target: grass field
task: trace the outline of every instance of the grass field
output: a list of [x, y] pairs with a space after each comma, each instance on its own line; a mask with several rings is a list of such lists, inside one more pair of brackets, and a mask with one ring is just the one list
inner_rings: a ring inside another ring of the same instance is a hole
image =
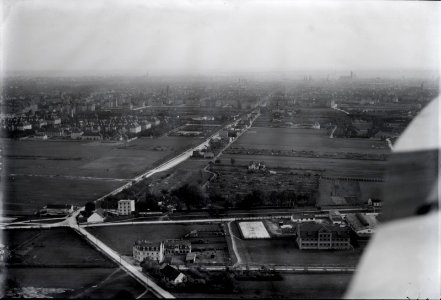
[[315, 130], [317, 129], [275, 128], [261, 127], [252, 127], [237, 140], [234, 145], [236, 147], [242, 147], [250, 149], [263, 149], [286, 150], [313, 150], [319, 152], [340, 152], [363, 153], [389, 153], [390, 151], [386, 142], [366, 139], [355, 139], [357, 138], [345, 139], [336, 138], [330, 139], [326, 129]]
[[113, 178], [131, 178], [152, 167], [158, 161], [192, 146], [200, 142], [200, 139], [194, 138], [172, 137], [165, 136], [157, 139], [142, 138], [126, 144], [118, 143], [113, 143], [53, 141], [21, 141], [3, 140], [6, 144], [7, 160], [6, 167], [8, 173], [21, 174], [62, 175]]
[[24, 141], [2, 140], [5, 144], [6, 152], [5, 167], [7, 178], [6, 190], [2, 214], [31, 214], [48, 203], [53, 203], [81, 205], [102, 196], [136, 176], [169, 159], [186, 149], [201, 142], [200, 138], [176, 137], [165, 136], [157, 139], [144, 138], [133, 141], [126, 145], [121, 143], [113, 143], [54, 141]]
[[5, 185], [3, 204], [3, 214], [9, 215], [18, 214], [32, 214], [37, 210], [49, 203], [54, 204], [69, 204], [81, 206], [87, 202], [94, 200], [104, 195], [114, 189], [123, 184], [123, 182], [115, 181], [109, 181], [85, 179], [80, 179], [76, 180], [53, 177], [17, 177], [12, 181], [7, 181]]
[[54, 229], [47, 229], [41, 230], [37, 229], [21, 230], [2, 230], [5, 243], [18, 254], [15, 264], [30, 266], [51, 266], [96, 267], [104, 267], [111, 268], [116, 266], [107, 259], [104, 255], [97, 251], [69, 228], [58, 228]]

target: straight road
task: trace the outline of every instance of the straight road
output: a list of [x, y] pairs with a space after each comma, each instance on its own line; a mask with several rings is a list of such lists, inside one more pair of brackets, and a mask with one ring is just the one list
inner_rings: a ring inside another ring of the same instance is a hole
[[122, 268], [143, 284], [149, 288], [155, 296], [162, 298], [170, 299], [175, 298], [172, 294], [165, 290], [154, 282], [151, 278], [141, 271], [135, 266], [129, 263], [122, 258], [119, 253], [113, 250], [90, 233], [83, 228], [77, 225], [73, 225], [73, 228], [78, 232], [98, 249], [103, 252], [115, 262]]

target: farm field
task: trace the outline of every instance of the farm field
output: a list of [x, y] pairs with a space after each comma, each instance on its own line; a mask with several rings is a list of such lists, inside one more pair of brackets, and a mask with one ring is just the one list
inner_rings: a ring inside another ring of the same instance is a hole
[[[62, 228], [53, 229], [5, 230], [1, 231], [5, 244], [15, 252], [12, 263], [7, 266], [6, 283], [9, 288], [5, 293], [23, 293], [22, 288], [30, 289], [43, 295], [66, 298], [70, 297], [111, 298], [123, 288], [136, 297], [144, 292], [145, 288], [119, 268], [102, 254], [96, 250], [70, 229]], [[50, 294], [42, 288], [59, 289], [56, 294]], [[20, 289], [12, 289], [16, 286]]]
[[59, 175], [82, 176], [105, 178], [132, 178], [155, 165], [158, 161], [167, 159], [178, 153], [199, 143], [200, 139], [195, 138], [173, 137], [165, 136], [157, 139], [143, 138], [135, 140], [127, 144], [117, 143], [84, 142], [60, 141], [22, 141], [2, 140], [6, 143], [7, 161], [6, 167], [8, 173], [19, 174]]
[[2, 140], [5, 144], [6, 152], [5, 166], [8, 183], [7, 182], [2, 214], [33, 214], [36, 210], [49, 203], [82, 205], [86, 202], [97, 199], [141, 173], [163, 162], [184, 150], [200, 142], [198, 138], [171, 137], [165, 136], [157, 139], [144, 138], [136, 140], [126, 145], [119, 143], [112, 143], [52, 141], [24, 141]]
[[313, 150], [319, 152], [339, 152], [362, 153], [374, 153], [379, 154], [384, 153], [386, 154], [390, 152], [387, 143], [383, 141], [353, 138], [349, 139], [336, 138], [330, 139], [327, 129], [306, 129], [284, 128], [252, 127], [235, 142], [234, 147], [242, 147], [248, 149], [263, 149], [286, 150]]
[[104, 195], [123, 184], [125, 182], [104, 180], [80, 179], [70, 179], [54, 177], [17, 177], [13, 180], [9, 180], [5, 185], [2, 212], [3, 215], [35, 214], [33, 213], [48, 203], [55, 204], [70, 204], [80, 206], [84, 205], [88, 201], [92, 201]]
[[352, 160], [348, 159], [313, 158], [295, 157], [270, 156], [258, 155], [224, 154], [221, 157], [221, 163], [229, 163], [232, 157], [235, 161], [235, 166], [247, 166], [252, 161], [263, 161], [268, 168], [289, 168], [295, 170], [310, 170], [325, 176], [344, 177], [382, 178], [384, 173], [387, 162], [383, 161]]
[[312, 250], [306, 251], [299, 250], [296, 242], [294, 238], [290, 239], [252, 240], [245, 240], [241, 238], [238, 226], [232, 225], [233, 234], [239, 239], [235, 239], [239, 254], [243, 262], [247, 264], [272, 264], [283, 265], [287, 264], [292, 265], [336, 265], [355, 266], [361, 255], [361, 250], [335, 251], [326, 251]]
[[54, 229], [44, 229], [14, 230], [14, 229], [2, 231], [5, 243], [12, 250], [17, 254], [13, 264], [31, 266], [38, 266], [42, 267], [47, 266], [51, 267], [55, 266], [82, 267], [102, 267], [111, 268], [116, 266], [98, 251], [97, 251], [71, 229], [67, 228], [56, 228]]

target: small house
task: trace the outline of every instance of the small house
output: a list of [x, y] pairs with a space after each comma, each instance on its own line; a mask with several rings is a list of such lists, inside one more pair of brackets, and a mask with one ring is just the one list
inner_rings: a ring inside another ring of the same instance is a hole
[[95, 212], [90, 215], [87, 219], [87, 223], [99, 223], [104, 222], [105, 218], [104, 213], [102, 209], [97, 209]]
[[161, 273], [167, 280], [173, 284], [177, 284], [182, 283], [187, 279], [185, 274], [184, 274], [177, 269], [169, 265], [165, 265], [165, 266], [161, 268]]

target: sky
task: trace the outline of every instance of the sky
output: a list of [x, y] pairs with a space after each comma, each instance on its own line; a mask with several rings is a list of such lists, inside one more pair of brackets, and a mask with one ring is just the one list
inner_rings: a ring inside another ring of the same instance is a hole
[[36, 72], [54, 71], [63, 73], [76, 72], [97, 72], [104, 73], [127, 72], [141, 73], [170, 72], [277, 72], [311, 70], [369, 70], [438, 69], [440, 62], [440, 26], [441, 6], [439, 2], [387, 1], [269, 1], [209, 0], [205, 1], [171, 0], [120, 0], [3, 0], [1, 37], [2, 63], [3, 72], [29, 71]]

